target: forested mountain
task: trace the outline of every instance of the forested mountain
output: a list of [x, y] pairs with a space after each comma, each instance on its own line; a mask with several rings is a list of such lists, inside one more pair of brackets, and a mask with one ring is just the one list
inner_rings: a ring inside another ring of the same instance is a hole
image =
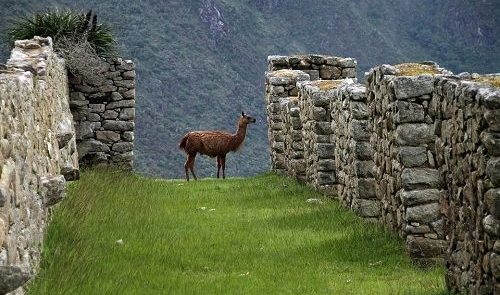
[[[99, 20], [112, 25], [120, 43], [120, 55], [134, 60], [137, 66], [137, 95], [135, 169], [142, 174], [175, 178], [183, 177], [184, 156], [178, 148], [178, 142], [185, 132], [196, 129], [219, 129], [234, 131], [240, 112], [244, 111], [256, 117], [257, 123], [250, 126], [242, 152], [228, 156], [227, 174], [231, 176], [256, 174], [269, 168], [263, 82], [267, 56], [275, 54], [317, 53], [358, 58], [358, 78], [363, 79], [363, 72], [376, 64], [428, 60], [433, 60], [454, 72], [465, 71], [483, 73], [500, 72], [500, 4], [498, 0], [454, 0], [432, 1], [391, 0], [381, 1], [318, 0], [314, 1], [279, 0], [174, 0], [165, 1], [143, 0], [129, 1], [107, 0], [0, 0], [0, 25], [1, 31], [0, 62], [5, 62], [9, 52], [5, 39], [5, 30], [16, 17], [49, 8], [71, 8], [83, 11], [91, 9], [98, 14]], [[214, 160], [199, 159], [196, 166], [200, 177], [215, 175]]]

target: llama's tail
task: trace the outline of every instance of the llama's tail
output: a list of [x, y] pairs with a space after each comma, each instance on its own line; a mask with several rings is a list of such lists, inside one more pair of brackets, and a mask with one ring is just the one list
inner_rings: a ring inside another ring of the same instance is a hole
[[184, 137], [182, 138], [180, 143], [179, 146], [180, 149], [184, 149], [185, 150], [187, 140], [189, 136], [189, 132], [188, 134], [184, 135]]

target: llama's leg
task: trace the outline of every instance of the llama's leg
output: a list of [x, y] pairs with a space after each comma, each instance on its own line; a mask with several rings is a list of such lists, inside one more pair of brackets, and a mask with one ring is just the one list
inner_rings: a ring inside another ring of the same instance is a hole
[[221, 165], [221, 159], [218, 155], [217, 158], [217, 178], [219, 178], [219, 176]]
[[225, 155], [221, 157], [221, 163], [222, 167], [223, 179], [225, 179], [225, 167], [226, 159]]
[[184, 168], [185, 168], [185, 172], [186, 180], [189, 181], [189, 171], [188, 171], [190, 163], [190, 157], [188, 154], [188, 156], [185, 163]]
[[189, 168], [192, 174], [194, 179], [197, 180], [197, 178], [194, 172], [194, 168], [196, 153], [190, 155], [191, 161], [189, 167]]

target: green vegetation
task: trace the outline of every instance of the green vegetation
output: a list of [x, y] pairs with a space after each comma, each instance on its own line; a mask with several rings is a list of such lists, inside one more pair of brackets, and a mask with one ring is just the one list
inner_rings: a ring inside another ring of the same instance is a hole
[[[244, 111], [257, 118], [257, 123], [249, 129], [242, 154], [228, 155], [228, 175], [254, 175], [267, 170], [269, 166], [268, 145], [264, 100], [263, 76], [267, 66], [267, 56], [303, 53], [329, 54], [356, 58], [359, 66], [358, 77], [361, 81], [366, 70], [375, 65], [431, 60], [456, 73], [464, 71], [483, 73], [497, 72], [500, 67], [500, 16], [500, 5], [494, 0], [393, 1], [376, 1], [323, 0], [309, 1], [261, 0], [213, 0], [229, 30], [226, 36], [215, 41], [208, 25], [200, 20], [200, 9], [204, 1], [187, 0], [157, 1], [152, 0], [130, 1], [126, 4], [121, 0], [3, 0], [0, 12], [0, 28], [10, 27], [12, 18], [55, 7], [69, 8], [79, 11], [91, 9], [115, 29], [123, 57], [133, 59], [137, 67], [137, 87], [135, 150], [135, 168], [143, 174], [175, 178], [183, 177], [184, 156], [176, 147], [183, 134], [191, 130], [221, 130], [234, 131], [238, 114]], [[200, 176], [213, 176], [216, 170], [213, 161], [198, 157], [196, 166]], [[0, 63], [8, 57], [8, 47], [0, 43]]]
[[379, 226], [365, 223], [333, 201], [305, 202], [310, 198], [321, 198], [319, 194], [304, 186], [272, 174], [268, 174], [251, 178], [219, 180], [207, 179], [195, 182], [173, 181], [145, 178], [120, 172], [92, 170], [83, 172], [81, 180], [71, 184], [68, 196], [56, 210], [46, 236], [40, 273], [28, 290], [31, 294], [445, 294], [443, 268], [421, 270], [412, 266], [402, 249], [402, 241]]
[[416, 63], [405, 63], [396, 65], [394, 66], [397, 70], [397, 75], [400, 76], [414, 76], [428, 74], [434, 75], [435, 74], [439, 74], [440, 72], [436, 67], [436, 66], [427, 65]]
[[67, 9], [63, 10], [55, 9], [42, 12], [32, 14], [34, 15], [20, 17], [9, 29], [8, 33], [11, 44], [16, 40], [30, 39], [36, 36], [46, 37], [50, 36], [54, 39], [54, 43], [56, 50], [61, 46], [60, 40], [68, 39], [74, 42], [87, 41], [99, 56], [107, 56], [114, 55], [116, 42], [109, 26], [97, 23], [97, 15], [92, 15], [90, 10], [86, 15]]

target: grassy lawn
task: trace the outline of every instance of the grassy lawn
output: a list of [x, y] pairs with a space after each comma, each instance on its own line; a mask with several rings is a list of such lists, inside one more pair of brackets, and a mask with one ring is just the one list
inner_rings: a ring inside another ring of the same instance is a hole
[[30, 286], [29, 294], [445, 294], [444, 268], [421, 270], [413, 267], [404, 252], [401, 240], [380, 227], [366, 223], [333, 201], [323, 199], [323, 203], [307, 203], [308, 198], [322, 198], [319, 194], [293, 181], [270, 174], [245, 179], [207, 180], [191, 182], [147, 179], [139, 176], [119, 172], [91, 170], [83, 173], [81, 180], [71, 184], [68, 196], [56, 211], [47, 233], [42, 264], [38, 277]]

